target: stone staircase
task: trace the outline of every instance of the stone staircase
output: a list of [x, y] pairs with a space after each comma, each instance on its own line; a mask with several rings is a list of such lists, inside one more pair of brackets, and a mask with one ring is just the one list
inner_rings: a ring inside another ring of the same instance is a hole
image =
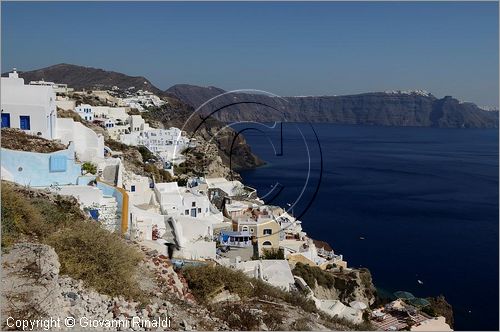
[[104, 228], [112, 232], [120, 230], [121, 220], [121, 211], [118, 210], [118, 204], [115, 198], [111, 196], [105, 196], [103, 198], [101, 206], [99, 210], [99, 220]]

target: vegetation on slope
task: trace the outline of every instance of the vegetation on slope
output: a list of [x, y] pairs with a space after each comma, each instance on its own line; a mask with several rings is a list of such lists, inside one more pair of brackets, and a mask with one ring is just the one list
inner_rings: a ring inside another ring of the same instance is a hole
[[1, 128], [1, 144], [2, 148], [8, 148], [6, 149], [25, 151], [44, 153], [48, 153], [62, 150], [66, 149], [66, 146], [58, 142], [45, 139], [41, 137], [27, 134], [23, 131], [18, 129], [10, 128]]
[[314, 267], [298, 262], [292, 271], [293, 275], [303, 278], [310, 288], [313, 289], [317, 286], [322, 286], [329, 289], [335, 287], [335, 280], [334, 276], [330, 273], [322, 270], [318, 267]]
[[248, 277], [240, 271], [234, 270], [221, 266], [209, 267], [211, 266], [199, 266], [195, 267], [188, 267], [183, 270], [184, 275], [193, 294], [200, 302], [208, 302], [216, 295], [223, 290], [236, 294], [242, 299], [255, 298], [263, 300], [282, 300], [292, 305], [300, 307], [307, 312], [316, 312], [316, 308], [313, 301], [305, 298], [303, 295], [297, 292], [286, 292], [278, 288], [272, 286], [260, 280]]
[[32, 190], [2, 181], [2, 203], [1, 207], [2, 221], [1, 229], [2, 233], [1, 245], [3, 250], [7, 250], [14, 243], [23, 241], [40, 242], [52, 246], [58, 255], [61, 265], [61, 273], [84, 281], [85, 285], [93, 288], [98, 292], [112, 296], [121, 295], [131, 299], [141, 300], [142, 296], [138, 289], [135, 278], [138, 265], [142, 258], [142, 254], [133, 247], [127, 244], [119, 235], [108, 232], [97, 223], [88, 219], [80, 209], [76, 199], [37, 190]]

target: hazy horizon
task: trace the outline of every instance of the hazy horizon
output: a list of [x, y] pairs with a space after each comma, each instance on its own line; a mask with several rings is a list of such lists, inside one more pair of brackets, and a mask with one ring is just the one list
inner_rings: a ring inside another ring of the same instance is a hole
[[2, 2], [2, 73], [14, 67], [26, 71], [63, 63], [100, 68], [135, 76], [144, 76], [162, 91], [177, 83], [219, 87], [226, 90], [243, 89], [260, 89], [284, 96], [323, 95], [341, 95], [390, 90], [426, 90], [439, 98], [447, 95], [482, 106], [498, 106], [498, 2], [399, 3], [395, 2], [352, 3], [334, 2], [310, 3], [293, 2], [267, 3], [238, 3], [114, 2], [100, 3], [54, 2], [48, 3]]

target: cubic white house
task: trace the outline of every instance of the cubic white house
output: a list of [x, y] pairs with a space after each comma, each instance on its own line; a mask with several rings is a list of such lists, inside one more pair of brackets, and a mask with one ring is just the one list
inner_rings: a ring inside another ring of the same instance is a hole
[[1, 128], [17, 128], [25, 131], [30, 134], [40, 136], [49, 139], [53, 139], [56, 134], [56, 120], [57, 116], [56, 107], [56, 95], [52, 86], [42, 85], [28, 85], [24, 84], [24, 79], [20, 78], [14, 68], [13, 73], [9, 73], [9, 77], [1, 77]]

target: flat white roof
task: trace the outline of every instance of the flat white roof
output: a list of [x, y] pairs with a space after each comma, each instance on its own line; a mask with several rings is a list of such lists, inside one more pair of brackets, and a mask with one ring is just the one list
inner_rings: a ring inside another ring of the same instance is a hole
[[155, 188], [156, 188], [162, 193], [174, 192], [178, 192], [179, 191], [179, 187], [177, 183], [178, 182], [170, 182], [166, 183], [157, 183], [155, 184]]

